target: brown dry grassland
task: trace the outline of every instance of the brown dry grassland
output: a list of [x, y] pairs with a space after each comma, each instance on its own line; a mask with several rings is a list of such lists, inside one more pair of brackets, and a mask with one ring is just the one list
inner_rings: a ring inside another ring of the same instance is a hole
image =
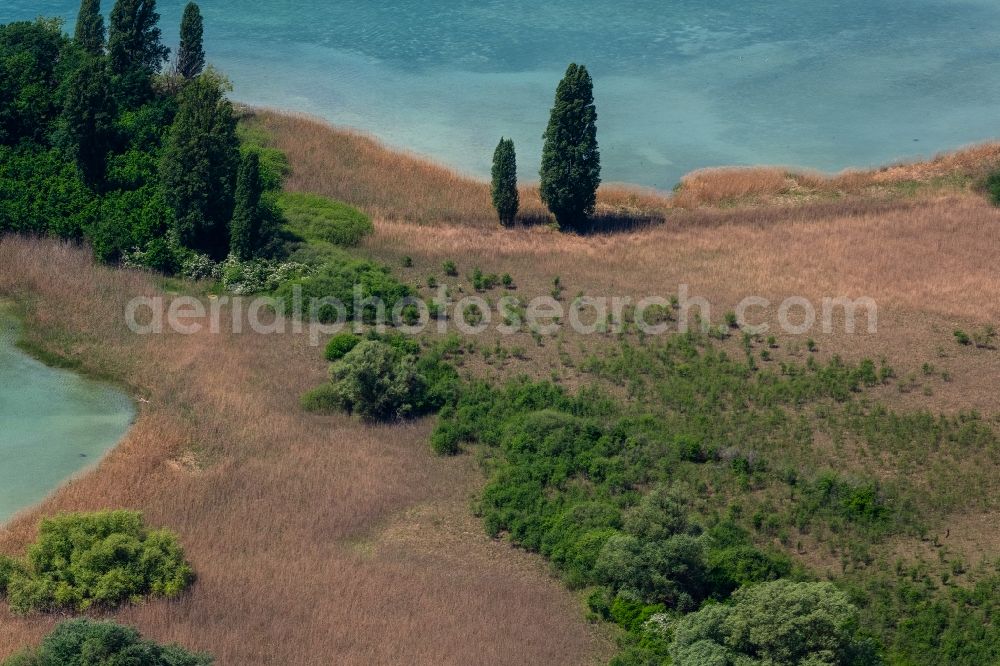
[[[156, 277], [94, 266], [85, 250], [45, 240], [0, 239], [0, 294], [23, 303], [32, 342], [80, 360], [90, 369], [113, 375], [148, 401], [125, 441], [97, 468], [0, 531], [0, 551], [17, 552], [29, 541], [38, 516], [62, 510], [126, 507], [144, 510], [150, 522], [177, 530], [200, 577], [196, 587], [178, 603], [154, 602], [115, 614], [155, 638], [214, 653], [222, 664], [579, 664], [599, 662], [610, 654], [609, 640], [585, 622], [583, 604], [548, 574], [540, 561], [485, 538], [468, 505], [482, 481], [472, 456], [442, 461], [428, 452], [429, 422], [373, 428], [345, 418], [306, 416], [298, 410], [298, 395], [323, 380], [325, 367], [318, 350], [291, 336], [213, 335], [135, 337], [121, 323], [125, 300], [163, 291]], [[885, 390], [879, 397], [894, 405], [1000, 414], [1000, 352], [957, 347], [951, 331], [1000, 323], [1000, 214], [975, 189], [976, 180], [1000, 159], [1000, 146], [985, 146], [923, 163], [831, 177], [778, 169], [711, 170], [690, 175], [675, 196], [618, 186], [601, 188], [599, 213], [652, 223], [620, 234], [563, 236], [540, 224], [504, 230], [495, 224], [486, 184], [309, 118], [260, 111], [250, 120], [269, 132], [293, 166], [288, 188], [331, 196], [362, 208], [374, 217], [377, 230], [361, 250], [393, 267], [398, 278], [416, 285], [441, 274], [441, 262], [455, 260], [463, 276], [475, 268], [513, 275], [521, 295], [547, 295], [556, 275], [573, 295], [671, 296], [682, 282], [714, 303], [716, 318], [750, 293], [779, 301], [784, 297], [871, 296], [880, 306], [878, 335], [814, 335], [823, 355], [886, 357], [901, 375], [915, 374], [928, 361], [951, 377], [912, 391]], [[573, 371], [560, 366], [558, 348], [612, 344], [611, 338], [536, 342], [526, 335], [503, 343], [525, 347], [529, 360], [502, 368], [471, 360], [464, 370], [485, 375], [528, 370], [574, 383]], [[972, 509], [950, 518], [951, 548], [971, 561], [1000, 555], [1000, 516]], [[54, 624], [54, 619], [17, 619], [0, 610], [0, 657], [36, 639]], [[546, 219], [534, 187], [521, 191], [527, 223]], [[900, 553], [920, 553], [922, 544], [898, 543]]]

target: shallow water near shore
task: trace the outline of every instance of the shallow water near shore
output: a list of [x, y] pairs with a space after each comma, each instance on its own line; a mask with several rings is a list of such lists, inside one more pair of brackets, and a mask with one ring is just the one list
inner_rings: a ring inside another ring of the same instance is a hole
[[0, 307], [0, 524], [19, 511], [38, 503], [72, 476], [95, 464], [124, 436], [135, 416], [134, 405], [126, 395], [111, 387], [68, 371], [51, 368], [21, 352], [15, 345], [18, 323]]
[[[903, 158], [919, 157], [1000, 135], [996, 119], [1000, 93], [1000, 3], [990, 0], [873, 0], [741, 2], [730, 0], [640, 0], [625, 4], [604, 0], [450, 2], [443, 0], [343, 0], [336, 2], [202, 0], [209, 60], [232, 78], [237, 100], [316, 114], [332, 121], [370, 131], [395, 146], [412, 149], [479, 176], [487, 175], [493, 149], [501, 134], [515, 138], [523, 178], [537, 179], [541, 140], [556, 83], [570, 60], [587, 64], [595, 78], [605, 179], [668, 188], [693, 168], [733, 164], [788, 164], [829, 170], [876, 165]], [[74, 20], [79, 0], [6, 0], [0, 4], [0, 22], [51, 14]], [[165, 42], [174, 46], [184, 0], [160, 0]]]

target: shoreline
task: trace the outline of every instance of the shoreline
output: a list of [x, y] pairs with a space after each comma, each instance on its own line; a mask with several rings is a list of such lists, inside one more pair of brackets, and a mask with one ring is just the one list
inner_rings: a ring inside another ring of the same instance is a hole
[[[108, 397], [115, 396], [116, 412], [129, 414], [122, 431], [113, 441], [94, 447], [99, 450], [99, 455], [79, 454], [86, 462], [55, 483], [44, 483], [45, 493], [37, 499], [25, 504], [16, 501], [17, 508], [6, 515], [0, 514], [0, 533], [5, 531], [22, 516], [28, 515], [45, 504], [53, 496], [77, 480], [94, 472], [101, 464], [126, 438], [141, 416], [139, 404], [124, 386], [106, 376], [98, 378], [86, 369], [82, 362], [65, 358], [50, 351], [41, 343], [25, 343], [25, 333], [29, 327], [27, 314], [18, 312], [20, 308], [16, 301], [0, 296], [0, 346], [7, 347], [7, 352], [40, 365], [53, 376], [62, 376], [87, 386], [88, 390], [99, 390]], [[64, 402], [69, 397], [63, 396]]]
[[[625, 181], [609, 180], [602, 181], [601, 188], [633, 190], [639, 193], [671, 199], [681, 189], [685, 182], [701, 174], [728, 173], [746, 173], [775, 170], [817, 179], [833, 180], [849, 175], [883, 173], [887, 171], [934, 163], [968, 153], [996, 147], [1000, 152], [1000, 136], [949, 147], [920, 157], [901, 157], [873, 166], [849, 166], [837, 171], [826, 171], [821, 169], [790, 164], [760, 162], [748, 165], [730, 164], [719, 164], [702, 167], [686, 172], [670, 190]], [[373, 131], [354, 126], [337, 123], [317, 114], [287, 108], [253, 104], [234, 99], [233, 104], [238, 110], [251, 116], [258, 114], [271, 114], [323, 125], [333, 132], [347, 134], [373, 143], [383, 150], [404, 159], [415, 160], [449, 173], [456, 178], [488, 186], [491, 179], [452, 165], [436, 156], [392, 143]], [[519, 179], [519, 187], [536, 188], [540, 182], [536, 179], [527, 180]]]

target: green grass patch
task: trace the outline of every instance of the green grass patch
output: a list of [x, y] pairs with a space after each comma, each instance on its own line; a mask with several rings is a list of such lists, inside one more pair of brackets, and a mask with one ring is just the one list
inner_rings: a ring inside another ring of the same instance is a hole
[[374, 228], [369, 217], [349, 205], [320, 196], [302, 193], [284, 192], [277, 198], [277, 204], [286, 222], [286, 228], [307, 243], [321, 242], [343, 247], [353, 247], [358, 245], [365, 237], [373, 232]]

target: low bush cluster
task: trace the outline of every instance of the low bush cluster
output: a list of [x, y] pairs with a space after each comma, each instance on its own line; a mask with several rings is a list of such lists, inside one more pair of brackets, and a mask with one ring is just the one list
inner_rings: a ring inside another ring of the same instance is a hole
[[[594, 380], [574, 395], [551, 383], [519, 379], [498, 388], [482, 381], [463, 385], [458, 401], [446, 405], [430, 442], [437, 453], [455, 454], [467, 443], [481, 444], [490, 479], [477, 505], [487, 531], [547, 557], [571, 586], [596, 588], [589, 601], [594, 614], [621, 625], [628, 633], [616, 666], [666, 663], [677, 619], [714, 603], [756, 603], [755, 585], [809, 579], [785, 554], [770, 550], [778, 541], [790, 550], [796, 535], [812, 535], [837, 551], [846, 566], [864, 570], [876, 545], [892, 535], [925, 533], [924, 520], [949, 507], [927, 505], [927, 498], [910, 486], [810, 465], [820, 431], [838, 443], [856, 439], [865, 449], [897, 457], [903, 466], [919, 465], [929, 451], [952, 450], [995, 456], [1000, 449], [994, 430], [976, 414], [937, 417], [923, 412], [901, 414], [871, 403], [863, 392], [892, 380], [892, 369], [867, 360], [853, 365], [837, 359], [758, 368], [731, 357], [700, 334], [686, 334], [636, 347], [626, 342], [581, 366]], [[811, 618], [810, 602], [833, 596], [843, 612], [832, 634], [845, 639], [826, 651], [803, 640], [809, 655], [785, 655], [717, 634], [718, 646], [696, 639], [681, 664], [877, 663], [842, 660], [841, 648], [876, 659], [870, 645], [847, 629], [858, 611], [843, 608], [833, 588], [763, 587], [762, 595], [788, 592], [791, 624]], [[866, 623], [889, 647], [900, 636], [897, 626], [862, 606]], [[889, 617], [922, 617], [919, 607], [901, 604]], [[942, 618], [943, 625], [958, 633], [966, 618]], [[870, 598], [870, 592], [858, 590], [857, 599]]]
[[[325, 323], [335, 322], [342, 317], [352, 321], [356, 316], [368, 323], [375, 322], [379, 313], [377, 307], [368, 299], [378, 299], [385, 309], [386, 316], [385, 321], [399, 302], [413, 295], [412, 289], [396, 280], [392, 275], [390, 269], [367, 260], [346, 257], [339, 261], [328, 261], [311, 270], [309, 274], [283, 282], [274, 293], [290, 308], [296, 288], [301, 289], [304, 304], [309, 307], [307, 315]], [[341, 312], [328, 299], [337, 300], [345, 308]]]
[[457, 400], [459, 385], [458, 372], [445, 359], [445, 351], [439, 347], [424, 352], [416, 341], [402, 334], [370, 335], [365, 339], [347, 333], [331, 338], [326, 351], [327, 359], [332, 361], [329, 382], [303, 396], [302, 403], [306, 411], [320, 412], [343, 411], [369, 421], [385, 421], [419, 416], [434, 412]]
[[3, 666], [210, 666], [214, 660], [206, 655], [193, 654], [177, 646], [164, 646], [143, 638], [135, 629], [110, 622], [100, 622], [84, 619], [62, 622], [43, 640], [39, 647], [16, 654], [3, 662]]
[[66, 514], [41, 521], [37, 541], [30, 547], [26, 559], [21, 561], [0, 557], [0, 595], [4, 595], [12, 611], [20, 614], [66, 610], [84, 611], [92, 607], [113, 607], [123, 603], [136, 602], [147, 596], [175, 598], [193, 582], [194, 575], [175, 536], [167, 531], [149, 531], [140, 513], [125, 511], [111, 511], [88, 514]]

